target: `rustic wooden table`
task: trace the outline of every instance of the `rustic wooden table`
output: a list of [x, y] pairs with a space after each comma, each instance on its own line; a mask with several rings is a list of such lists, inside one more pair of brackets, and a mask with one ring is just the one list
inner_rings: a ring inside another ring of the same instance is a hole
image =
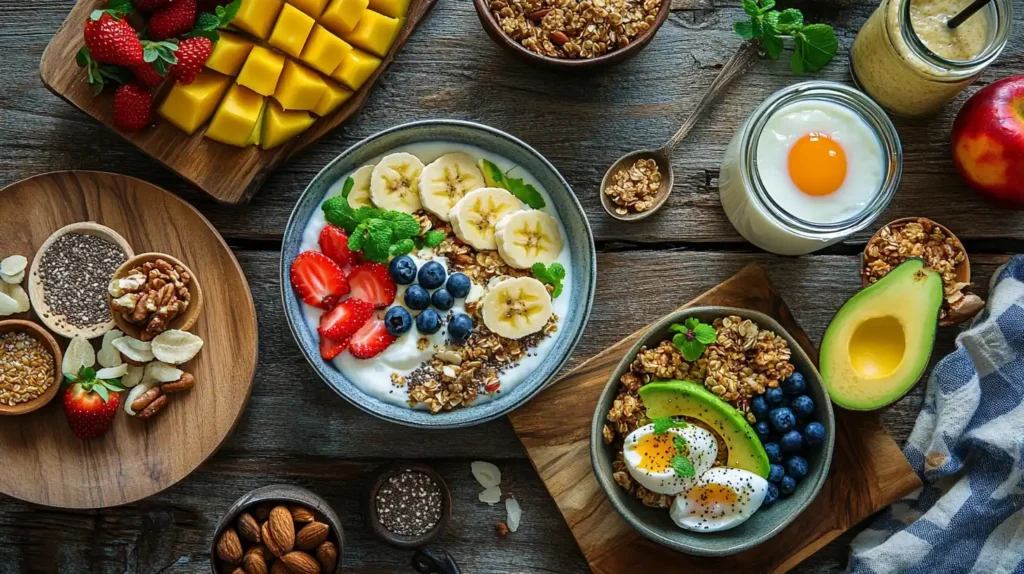
[[[253, 488], [275, 482], [296, 483], [320, 493], [334, 505], [346, 527], [346, 564], [352, 572], [405, 572], [411, 553], [380, 544], [362, 527], [359, 507], [366, 475], [379, 464], [399, 457], [430, 462], [446, 479], [453, 490], [455, 518], [442, 540], [468, 572], [585, 572], [588, 567], [506, 419], [459, 431], [417, 431], [379, 421], [345, 402], [321, 382], [303, 359], [284, 324], [278, 277], [280, 238], [293, 204], [311, 177], [338, 153], [364, 137], [397, 124], [425, 118], [457, 118], [482, 122], [519, 136], [548, 157], [573, 186], [589, 216], [599, 250], [597, 296], [587, 332], [570, 364], [575, 364], [753, 262], [762, 262], [812, 339], [818, 342], [832, 314], [859, 286], [857, 255], [869, 233], [810, 257], [788, 258], [764, 254], [742, 240], [722, 213], [717, 194], [718, 165], [725, 146], [740, 123], [765, 96], [798, 80], [784, 61], [759, 63], [736, 85], [675, 153], [676, 189], [662, 213], [636, 224], [619, 224], [603, 214], [596, 191], [606, 166], [627, 151], [660, 143], [670, 135], [739, 43], [730, 26], [741, 13], [738, 1], [675, 0], [670, 19], [644, 53], [624, 65], [601, 73], [573, 75], [531, 69], [501, 50], [484, 35], [468, 0], [442, 0], [390, 69], [358, 116], [275, 172], [249, 206], [217, 206], [168, 171], [45, 90], [37, 77], [41, 52], [73, 4], [70, 0], [41, 0], [29, 3], [0, 0], [4, 21], [0, 35], [0, 186], [45, 171], [72, 169], [111, 170], [143, 178], [182, 195], [209, 217], [234, 249], [251, 285], [259, 318], [260, 358], [253, 395], [242, 421], [220, 452], [185, 480], [161, 494], [126, 507], [86, 512], [41, 508], [0, 496], [0, 572], [208, 572], [207, 550], [213, 524], [238, 496]], [[993, 270], [1013, 252], [1024, 252], [1024, 215], [988, 207], [961, 184], [950, 161], [949, 130], [964, 95], [933, 119], [896, 122], [905, 151], [903, 185], [883, 219], [917, 215], [930, 217], [951, 228], [967, 245], [982, 294]], [[481, 505], [468, 465], [475, 459], [492, 460], [504, 471], [503, 487], [524, 504], [523, 528], [513, 536], [499, 539], [492, 525], [505, 517], [503, 508]], [[840, 38], [840, 55], [817, 77], [849, 83], [848, 52], [857, 30], [874, 8], [874, 0], [857, 0], [845, 9], [812, 2], [802, 7], [809, 20], [834, 23]], [[1024, 72], [1024, 12], [1018, 11], [1015, 36], [1001, 57], [967, 93], [992, 80]], [[912, 427], [924, 393], [922, 384], [882, 415], [888, 429], [902, 444]], [[844, 567], [851, 535], [846, 534], [799, 566], [803, 572], [835, 571]], [[955, 329], [942, 332], [933, 361], [952, 349]]]

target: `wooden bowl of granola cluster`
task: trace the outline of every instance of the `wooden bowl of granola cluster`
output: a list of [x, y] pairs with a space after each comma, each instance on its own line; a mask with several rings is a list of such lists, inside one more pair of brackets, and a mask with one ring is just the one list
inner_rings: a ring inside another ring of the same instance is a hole
[[862, 255], [861, 275], [864, 288], [875, 282], [908, 258], [919, 257], [931, 268], [939, 272], [943, 278], [945, 300], [939, 321], [940, 326], [950, 326], [969, 320], [984, 308], [984, 301], [971, 291], [971, 269], [968, 255], [961, 241], [947, 228], [929, 219], [921, 217], [907, 217], [894, 220], [881, 227], [869, 240]]

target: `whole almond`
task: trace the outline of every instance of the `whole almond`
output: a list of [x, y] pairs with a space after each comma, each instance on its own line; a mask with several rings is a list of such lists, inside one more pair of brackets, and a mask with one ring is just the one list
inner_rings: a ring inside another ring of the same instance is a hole
[[260, 526], [254, 517], [248, 513], [242, 513], [237, 520], [237, 528], [240, 539], [250, 544], [257, 544], [261, 542]]
[[253, 507], [249, 509], [249, 513], [258, 521], [261, 523], [267, 520], [269, 517], [271, 507], [264, 505], [259, 505]]
[[302, 506], [292, 505], [290, 509], [293, 519], [296, 523], [300, 523], [304, 524], [314, 522], [316, 519], [315, 515], [308, 509]]
[[542, 8], [534, 11], [529, 14], [529, 19], [534, 22], [541, 22], [546, 15], [551, 11], [551, 8]]
[[247, 574], [245, 570], [241, 567], [235, 567], [231, 574]]
[[278, 557], [286, 553], [284, 549], [278, 546], [275, 540], [270, 534], [269, 527], [269, 520], [263, 524], [261, 528], [261, 537], [266, 549], [274, 556]]
[[261, 552], [253, 552], [251, 551], [246, 553], [242, 560], [242, 564], [246, 573], [247, 574], [268, 574], [268, 569], [267, 564]]
[[237, 532], [232, 528], [228, 528], [221, 536], [217, 544], [217, 554], [220, 559], [230, 564], [235, 565], [239, 564], [243, 556], [241, 544]]
[[265, 563], [269, 563], [275, 559], [275, 556], [269, 551], [265, 545], [261, 544], [257, 544], [246, 550], [246, 555], [252, 554], [256, 554], [260, 556]]
[[311, 522], [303, 527], [297, 532], [295, 542], [295, 547], [301, 550], [312, 550], [325, 541], [331, 528], [326, 524], [318, 522]]
[[325, 541], [318, 546], [316, 550], [316, 555], [322, 570], [326, 574], [333, 574], [337, 565], [338, 553], [337, 549], [333, 543], [329, 541]]
[[298, 551], [292, 551], [281, 557], [281, 562], [287, 565], [288, 569], [295, 574], [318, 574], [320, 570], [320, 566], [316, 559], [304, 552]]
[[[293, 550], [295, 539], [295, 524], [290, 511], [285, 506], [277, 506], [271, 510], [270, 516], [267, 523], [270, 536], [273, 545], [268, 545], [276, 555], [281, 556]], [[281, 550], [280, 554], [277, 550]]]
[[549, 36], [550, 41], [555, 45], [559, 47], [570, 41], [569, 40], [568, 36], [564, 33], [560, 31], [553, 31]]
[[270, 574], [293, 574], [293, 573], [284, 562], [279, 560], [273, 563], [271, 567]]

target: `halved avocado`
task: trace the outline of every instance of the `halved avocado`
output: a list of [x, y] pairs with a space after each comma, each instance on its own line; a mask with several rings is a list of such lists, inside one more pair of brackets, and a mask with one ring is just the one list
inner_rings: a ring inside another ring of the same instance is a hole
[[832, 400], [836, 405], [853, 410], [873, 410], [893, 403], [911, 389], [927, 368], [935, 339], [939, 314], [944, 296], [941, 276], [918, 259], [910, 259], [894, 269], [876, 283], [858, 292], [841, 307], [829, 325], [820, 347], [820, 372]]
[[692, 417], [703, 422], [723, 439], [728, 449], [727, 466], [747, 470], [767, 479], [769, 472], [769, 460], [763, 447], [752, 428], [738, 410], [716, 396], [701, 385], [688, 381], [669, 380], [649, 383], [638, 391], [650, 419], [672, 416]]

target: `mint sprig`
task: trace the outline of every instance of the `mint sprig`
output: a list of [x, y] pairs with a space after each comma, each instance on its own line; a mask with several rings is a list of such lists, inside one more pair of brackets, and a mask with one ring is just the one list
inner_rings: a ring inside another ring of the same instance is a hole
[[370, 207], [361, 207], [355, 210], [349, 205], [347, 197], [354, 185], [354, 180], [350, 176], [344, 183], [341, 195], [330, 198], [324, 202], [322, 209], [328, 222], [341, 228], [349, 234], [349, 250], [362, 251], [367, 260], [386, 263], [391, 257], [410, 253], [416, 246], [413, 238], [420, 234], [420, 222], [412, 215], [401, 212]]
[[668, 417], [662, 417], [656, 418], [651, 421], [654, 427], [654, 434], [662, 434], [673, 428], [685, 428], [689, 426], [685, 421], [677, 420], [670, 416]]
[[696, 472], [692, 463], [684, 452], [689, 452], [688, 443], [684, 437], [678, 435], [673, 438], [673, 446], [677, 453], [671, 459], [670, 464], [677, 476], [685, 478], [696, 476]]
[[485, 173], [485, 178], [508, 191], [525, 204], [534, 209], [540, 209], [546, 206], [546, 203], [539, 191], [532, 184], [526, 183], [522, 178], [513, 178], [509, 176], [509, 172], [502, 172], [495, 163], [482, 159], [478, 162], [481, 168]]
[[227, 5], [217, 5], [214, 12], [203, 12], [198, 15], [194, 27], [186, 35], [186, 37], [205, 37], [214, 42], [219, 41], [219, 34], [217, 30], [226, 26], [236, 17], [241, 5], [241, 0], [234, 0]]
[[805, 24], [803, 16], [799, 10], [791, 8], [782, 11], [774, 10], [775, 0], [742, 0], [742, 6], [750, 21], [734, 21], [733, 30], [745, 40], [758, 39], [767, 56], [771, 59], [779, 59], [784, 49], [784, 38], [789, 37], [794, 40], [795, 47], [791, 60], [791, 68], [795, 73], [816, 72], [829, 63], [838, 51], [838, 40], [832, 27], [825, 24]]
[[531, 270], [536, 279], [542, 282], [553, 286], [553, 290], [551, 294], [552, 299], [556, 298], [562, 293], [563, 287], [563, 281], [566, 275], [566, 271], [563, 265], [557, 262], [552, 263], [546, 266], [542, 263], [538, 262], [533, 265]]
[[697, 318], [689, 317], [682, 325], [675, 323], [670, 326], [670, 332], [675, 333], [672, 338], [672, 342], [682, 354], [685, 360], [691, 362], [695, 361], [703, 355], [707, 345], [714, 343], [718, 334], [712, 325], [701, 323]]

